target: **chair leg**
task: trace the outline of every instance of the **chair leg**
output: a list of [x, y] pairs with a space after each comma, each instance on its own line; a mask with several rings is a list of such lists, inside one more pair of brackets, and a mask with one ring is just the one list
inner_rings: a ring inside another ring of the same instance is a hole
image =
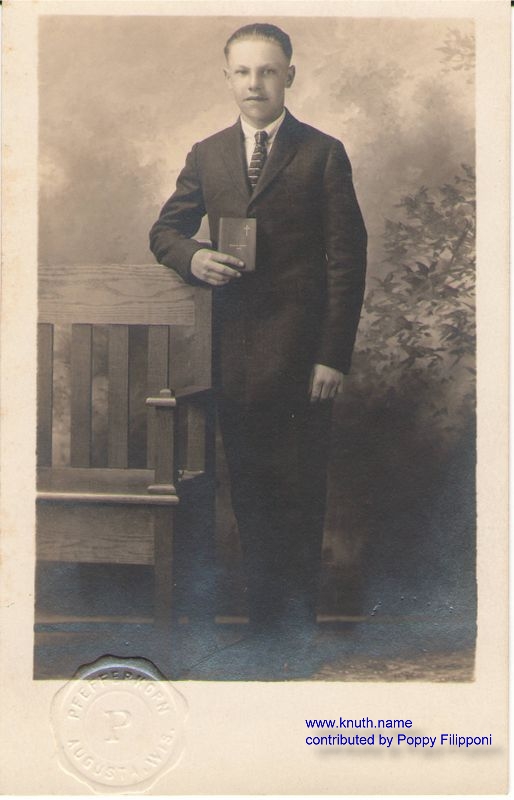
[[155, 584], [154, 607], [154, 625], [159, 637], [164, 636], [168, 638], [171, 633], [173, 594], [173, 509], [167, 508], [156, 508], [154, 524], [154, 578]]

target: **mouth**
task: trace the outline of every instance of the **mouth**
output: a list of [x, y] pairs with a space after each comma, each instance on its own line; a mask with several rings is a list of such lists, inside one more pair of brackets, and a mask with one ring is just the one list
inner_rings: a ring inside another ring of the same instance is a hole
[[245, 102], [262, 102], [266, 101], [267, 98], [263, 97], [249, 97], [245, 99]]

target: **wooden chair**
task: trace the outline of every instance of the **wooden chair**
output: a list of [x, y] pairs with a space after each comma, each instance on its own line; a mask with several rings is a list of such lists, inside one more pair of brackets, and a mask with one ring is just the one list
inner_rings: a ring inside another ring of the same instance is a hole
[[[91, 655], [102, 656], [116, 648], [117, 639], [102, 639], [102, 625], [136, 624], [137, 630], [150, 629], [150, 636], [143, 637], [145, 649], [129, 655], [149, 657], [164, 674], [170, 674], [174, 571], [173, 547], [174, 533], [195, 521], [201, 525], [206, 548], [214, 538], [214, 428], [210, 384], [210, 292], [189, 287], [170, 269], [157, 264], [138, 266], [42, 266], [39, 275], [37, 483], [37, 562], [47, 561], [89, 564], [125, 564], [154, 565], [154, 618], [129, 615], [116, 618], [88, 616], [45, 615], [36, 610], [36, 636], [85, 628], [96, 631]], [[117, 655], [128, 655], [119, 644]]]

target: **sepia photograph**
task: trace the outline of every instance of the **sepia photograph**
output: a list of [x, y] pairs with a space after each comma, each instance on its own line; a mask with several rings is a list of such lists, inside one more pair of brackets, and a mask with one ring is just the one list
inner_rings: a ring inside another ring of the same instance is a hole
[[[7, 702], [3, 736], [6, 786], [12, 793], [149, 792], [173, 794], [349, 794], [501, 792], [506, 780], [507, 565], [508, 41], [509, 12], [497, 1], [265, 3], [213, 2], [11, 2], [6, 8], [2, 311], [2, 574], [0, 662]], [[25, 704], [30, 710], [18, 727], [38, 741], [37, 770], [22, 769], [24, 752], [13, 721]]]
[[472, 20], [271, 18], [266, 22], [226, 17], [46, 17], [39, 21], [39, 313], [37, 554], [35, 676], [64, 677], [105, 652], [141, 656], [155, 622], [153, 660], [167, 677], [222, 680], [472, 680], [476, 620], [475, 523], [475, 249], [474, 28]]

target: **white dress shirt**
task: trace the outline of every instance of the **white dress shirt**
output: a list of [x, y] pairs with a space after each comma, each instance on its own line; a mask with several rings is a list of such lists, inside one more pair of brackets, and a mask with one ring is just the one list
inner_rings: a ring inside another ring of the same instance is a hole
[[276, 135], [285, 117], [285, 108], [279, 117], [267, 126], [263, 128], [254, 128], [241, 118], [241, 124], [244, 136], [245, 149], [247, 162], [247, 167], [250, 163], [255, 147], [255, 134], [259, 131], [266, 131], [268, 134], [268, 138], [266, 143], [267, 153], [269, 156]]

